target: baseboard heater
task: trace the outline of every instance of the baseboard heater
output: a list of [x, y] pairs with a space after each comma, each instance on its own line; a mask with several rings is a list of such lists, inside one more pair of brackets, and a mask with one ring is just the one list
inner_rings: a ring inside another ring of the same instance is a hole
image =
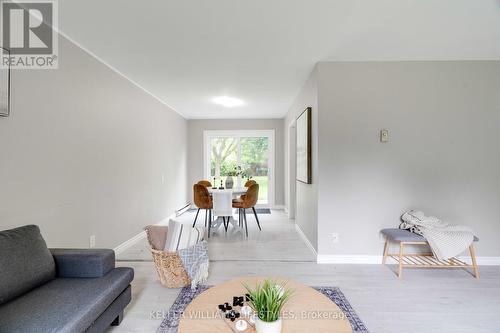
[[176, 217], [180, 216], [190, 209], [191, 205], [191, 203], [187, 203], [180, 208], [176, 210], [175, 211], [175, 215]]

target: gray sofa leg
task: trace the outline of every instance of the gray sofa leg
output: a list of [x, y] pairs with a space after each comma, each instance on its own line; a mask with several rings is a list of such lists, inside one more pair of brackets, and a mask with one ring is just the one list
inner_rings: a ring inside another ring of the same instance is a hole
[[124, 312], [123, 314], [123, 310], [114, 320], [111, 324], [111, 326], [119, 326], [123, 318]]

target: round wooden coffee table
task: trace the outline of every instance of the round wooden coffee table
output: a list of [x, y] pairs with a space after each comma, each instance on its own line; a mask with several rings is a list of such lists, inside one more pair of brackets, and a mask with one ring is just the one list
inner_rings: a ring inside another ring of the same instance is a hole
[[[279, 281], [287, 281], [287, 287], [294, 289], [295, 293], [282, 310], [288, 315], [283, 320], [283, 333], [302, 333], [306, 332], [323, 333], [353, 333], [352, 328], [348, 320], [340, 308], [324, 295], [312, 288], [296, 282], [282, 279], [275, 279]], [[246, 293], [243, 283], [253, 286], [264, 279], [257, 277], [246, 277], [228, 281], [213, 287], [202, 293], [191, 302], [184, 311], [184, 315], [179, 324], [178, 333], [201, 333], [210, 332], [233, 333], [230, 327], [220, 318], [215, 318], [211, 314], [217, 313], [218, 304], [232, 301], [233, 296], [238, 296]]]

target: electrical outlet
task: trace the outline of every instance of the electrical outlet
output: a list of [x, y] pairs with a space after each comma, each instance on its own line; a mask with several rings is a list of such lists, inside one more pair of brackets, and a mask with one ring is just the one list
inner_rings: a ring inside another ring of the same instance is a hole
[[94, 248], [96, 245], [96, 237], [95, 235], [91, 235], [89, 238], [89, 246], [90, 248]]
[[331, 234], [332, 240], [333, 243], [338, 243], [339, 241], [339, 234], [337, 233], [333, 233]]

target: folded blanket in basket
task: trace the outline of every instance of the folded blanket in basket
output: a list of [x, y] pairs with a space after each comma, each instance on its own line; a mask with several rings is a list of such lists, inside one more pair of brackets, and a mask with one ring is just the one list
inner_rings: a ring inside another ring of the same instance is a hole
[[209, 260], [207, 252], [207, 243], [204, 239], [205, 232], [204, 228], [191, 227], [190, 225], [185, 225], [180, 222], [170, 218], [169, 225], [169, 230], [165, 245], [165, 251], [176, 251], [180, 258], [187, 273], [191, 280], [191, 285], [192, 289], [196, 288], [198, 284], [206, 281], [208, 277], [208, 272]]
[[208, 275], [209, 262], [207, 246], [207, 242], [204, 240], [195, 245], [185, 249], [181, 249], [177, 251], [180, 258], [187, 273], [191, 280], [191, 288], [195, 290], [198, 284], [206, 282]]
[[168, 235], [167, 233], [164, 249], [166, 251], [176, 251], [182, 249], [188, 248], [200, 242], [204, 239], [205, 231], [204, 227], [191, 227], [173, 219], [169, 219]]
[[415, 210], [411, 210], [404, 213], [401, 218], [403, 221], [400, 226], [401, 229], [407, 229], [413, 232], [424, 236], [429, 244], [436, 258], [440, 259], [448, 259], [457, 256], [468, 248], [472, 243], [474, 239], [474, 233], [470, 227], [450, 224], [432, 216], [426, 216], [423, 212]]

